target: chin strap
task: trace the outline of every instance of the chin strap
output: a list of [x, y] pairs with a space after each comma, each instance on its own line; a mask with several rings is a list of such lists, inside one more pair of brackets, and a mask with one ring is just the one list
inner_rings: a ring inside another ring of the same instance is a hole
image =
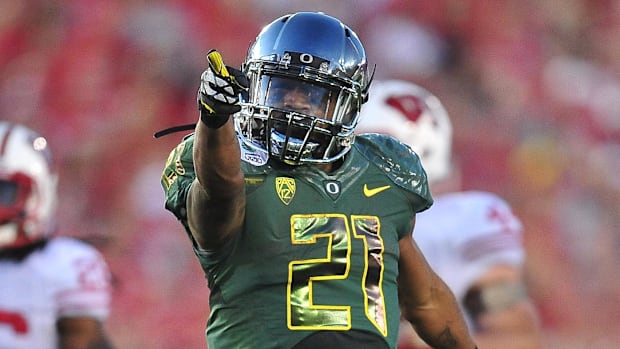
[[194, 130], [196, 126], [196, 124], [186, 124], [184, 125], [174, 126], [155, 132], [153, 135], [154, 138], [159, 138], [166, 135], [173, 133], [184, 131]]

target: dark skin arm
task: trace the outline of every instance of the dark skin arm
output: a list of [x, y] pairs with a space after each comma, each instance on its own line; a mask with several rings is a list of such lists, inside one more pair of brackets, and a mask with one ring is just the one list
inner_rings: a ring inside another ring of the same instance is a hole
[[[505, 308], [493, 311], [485, 311], [474, 317], [477, 329], [473, 335], [476, 343], [482, 348], [523, 349], [538, 349], [544, 347], [544, 340], [540, 328], [540, 321], [536, 308], [528, 296]], [[497, 283], [513, 283], [518, 285], [524, 282], [521, 272], [517, 267], [506, 265], [497, 265], [484, 274], [471, 288], [478, 288], [491, 287]], [[403, 334], [406, 343], [410, 343], [416, 348], [429, 348], [414, 331], [408, 331]]]
[[223, 245], [242, 230], [245, 212], [244, 176], [241, 168], [240, 149], [234, 130], [233, 122], [230, 118], [225, 125], [216, 129], [207, 128], [200, 120], [196, 125], [193, 153], [196, 178], [190, 189], [187, 202], [188, 216], [188, 221], [193, 237], [201, 248], [213, 250]]
[[400, 252], [398, 286], [402, 316], [413, 325], [416, 331], [425, 342], [438, 349], [474, 349], [476, 346], [469, 332], [465, 321], [452, 292], [430, 267], [411, 235], [411, 233], [399, 241]]
[[94, 318], [86, 317], [65, 317], [58, 320], [56, 325], [59, 336], [58, 348], [63, 349], [112, 349], [113, 347], [107, 338], [104, 332], [103, 325], [100, 321]]
[[[538, 315], [534, 306], [529, 297], [524, 297], [517, 302], [505, 308], [481, 313], [476, 320], [478, 329], [475, 336], [477, 342], [483, 348], [496, 348], [515, 349], [520, 348], [537, 349], [543, 347]], [[511, 284], [515, 287], [522, 286], [524, 281], [521, 271], [517, 267], [506, 265], [497, 265], [482, 276], [473, 287], [480, 288], [491, 287], [495, 284]]]

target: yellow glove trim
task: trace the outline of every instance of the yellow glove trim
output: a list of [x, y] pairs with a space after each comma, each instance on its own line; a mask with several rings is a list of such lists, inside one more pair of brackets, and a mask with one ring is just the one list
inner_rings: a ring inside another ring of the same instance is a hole
[[201, 105], [210, 113], [208, 114], [215, 114], [215, 110], [210, 106], [201, 100], [200, 101]]
[[225, 78], [229, 77], [230, 75], [223, 61], [221, 54], [216, 50], [212, 50], [208, 52], [207, 57], [209, 63], [215, 74], [219, 75]]

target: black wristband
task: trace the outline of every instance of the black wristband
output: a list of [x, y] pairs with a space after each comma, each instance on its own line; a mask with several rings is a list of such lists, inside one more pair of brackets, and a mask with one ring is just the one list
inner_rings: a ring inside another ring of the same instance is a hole
[[222, 127], [229, 120], [230, 116], [231, 115], [210, 115], [205, 112], [204, 113], [201, 109], [200, 114], [200, 119], [208, 128], [215, 129]]

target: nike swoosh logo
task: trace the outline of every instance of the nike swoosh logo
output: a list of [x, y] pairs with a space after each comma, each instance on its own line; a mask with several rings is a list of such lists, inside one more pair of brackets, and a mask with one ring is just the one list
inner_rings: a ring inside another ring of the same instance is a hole
[[390, 188], [392, 186], [388, 185], [370, 189], [368, 188], [367, 184], [364, 184], [363, 191], [365, 196], [367, 197], [371, 197], [381, 192]]

